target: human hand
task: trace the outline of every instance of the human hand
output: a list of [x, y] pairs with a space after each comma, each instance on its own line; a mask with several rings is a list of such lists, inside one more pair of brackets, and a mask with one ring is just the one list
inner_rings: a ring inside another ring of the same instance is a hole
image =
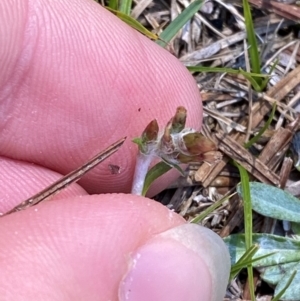
[[[99, 151], [123, 136], [137, 137], [150, 120], [156, 117], [163, 126], [180, 104], [188, 110], [188, 123], [195, 128], [200, 126], [202, 113], [198, 90], [190, 75], [176, 59], [147, 39], [125, 25], [93, 1], [79, 0], [69, 1], [11, 0], [0, 3], [0, 37], [1, 41], [0, 98], [2, 116], [0, 122], [1, 188], [0, 211], [5, 212], [78, 166]], [[121, 149], [77, 184], [73, 185], [52, 199], [30, 209], [0, 218], [0, 295], [3, 300], [174, 300], [221, 300], [226, 286], [229, 267], [227, 250], [220, 239], [210, 231], [194, 225], [187, 225], [182, 218], [149, 199], [123, 194], [87, 195], [93, 193], [129, 192], [136, 153], [136, 146], [128, 140]], [[163, 188], [170, 179], [170, 175], [155, 186], [157, 191]], [[120, 166], [120, 174], [112, 174], [108, 164]]]

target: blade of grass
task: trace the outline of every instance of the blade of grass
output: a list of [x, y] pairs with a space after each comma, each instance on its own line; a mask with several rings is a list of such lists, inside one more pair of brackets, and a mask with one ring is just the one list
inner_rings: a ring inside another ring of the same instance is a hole
[[244, 146], [246, 149], [250, 148], [253, 144], [257, 142], [259, 138], [260, 138], [270, 125], [274, 117], [276, 109], [276, 105], [274, 102], [273, 107], [271, 113], [267, 121], [264, 125], [260, 130], [258, 134], [256, 135], [245, 144]]
[[251, 265], [251, 259], [253, 262], [252, 258], [258, 250], [259, 246], [257, 245], [252, 245], [241, 257], [231, 268], [230, 275], [230, 280], [231, 280], [238, 274], [241, 269], [246, 268], [250, 263]]
[[241, 181], [242, 195], [244, 207], [244, 213], [245, 233], [245, 241], [246, 249], [249, 249], [252, 245], [252, 214], [251, 197], [250, 192], [249, 177], [247, 171], [242, 166], [235, 162], [234, 163], [237, 167], [239, 170]]
[[220, 206], [226, 201], [236, 194], [236, 191], [228, 196], [226, 196], [222, 198], [216, 202], [212, 205], [210, 206], [200, 214], [191, 220], [190, 223], [199, 223], [207, 216]]
[[129, 16], [131, 11], [132, 4], [132, 0], [120, 0], [120, 1], [119, 5], [118, 10], [122, 13]]
[[[243, 0], [243, 6], [245, 22], [247, 35], [247, 40], [250, 47], [248, 50], [249, 55], [250, 59], [251, 71], [255, 73], [261, 73], [260, 67], [261, 69], [260, 57], [259, 55], [257, 42], [254, 27], [252, 17], [250, 6], [248, 0]], [[261, 78], [256, 78], [257, 83], [260, 87], [262, 82]]]
[[[109, 7], [104, 7], [114, 14], [120, 19], [130, 26], [135, 29], [149, 38], [154, 40], [158, 40], [159, 38], [157, 35], [146, 29], [143, 25], [133, 18], [119, 11], [112, 9]], [[163, 44], [163, 41], [162, 42]]]
[[[252, 264], [267, 257], [272, 256], [275, 252], [261, 256], [258, 257], [253, 259], [250, 257], [245, 258], [244, 261], [240, 262], [240, 261], [234, 265], [231, 269], [230, 276], [230, 280], [231, 280], [236, 277], [239, 272], [243, 269], [250, 265], [254, 265]], [[255, 253], [257, 251], [256, 249]], [[254, 256], [254, 255], [255, 254], [251, 255]], [[255, 248], [255, 245], [254, 246]]]
[[[192, 72], [219, 72], [223, 73], [224, 72], [232, 74], [242, 74], [241, 69], [235, 69], [223, 67], [213, 67], [195, 66], [186, 66], [187, 69]], [[243, 70], [242, 70], [244, 74], [245, 72], [248, 76], [255, 77], [259, 77], [264, 78], [269, 77], [268, 75], [264, 74], [257, 73], [247, 72]]]
[[114, 10], [118, 10], [118, 0], [109, 0], [108, 3], [108, 7]]
[[258, 85], [257, 80], [257, 78], [262, 78], [263, 82], [268, 82], [269, 78], [269, 76], [265, 74], [262, 74], [247, 72], [241, 69], [237, 70], [237, 69], [226, 68], [218, 67], [213, 67], [193, 66], [187, 66], [187, 69], [192, 72], [219, 72], [223, 73], [224, 72], [231, 74], [240, 74], [244, 76], [251, 84], [256, 91], [262, 91], [262, 88]]
[[163, 47], [165, 47], [167, 42], [168, 44], [172, 39], [178, 32], [193, 16], [200, 8], [203, 2], [202, 0], [197, 0], [193, 2], [180, 14], [167, 26], [160, 36], [160, 40], [156, 41], [157, 44]]
[[260, 85], [258, 84], [257, 79], [260, 78], [261, 81], [261, 78], [260, 77], [253, 77], [248, 75], [249, 73], [241, 69], [240, 68], [240, 73], [250, 82], [255, 91], [260, 92], [262, 91], [262, 89]]
[[[237, 167], [238, 167], [241, 179], [242, 194], [243, 198], [244, 210], [244, 217], [245, 239], [245, 243], [246, 249], [249, 249], [252, 245], [252, 212], [251, 197], [250, 192], [249, 177], [247, 171], [242, 166], [235, 162], [234, 162]], [[253, 270], [252, 265], [248, 265], [247, 268], [249, 282], [249, 286], [251, 298], [252, 301], [255, 301], [255, 294], [254, 285]]]
[[288, 281], [284, 287], [271, 301], [279, 301], [289, 286], [293, 280], [296, 274], [296, 271], [294, 271], [291, 275], [291, 276]]
[[[268, 74], [270, 76], [271, 76], [273, 71], [274, 71], [279, 61], [279, 59], [277, 59], [272, 65], [270, 70]], [[266, 87], [269, 81], [269, 77], [264, 79], [263, 80], [261, 86], [261, 87], [263, 91]]]

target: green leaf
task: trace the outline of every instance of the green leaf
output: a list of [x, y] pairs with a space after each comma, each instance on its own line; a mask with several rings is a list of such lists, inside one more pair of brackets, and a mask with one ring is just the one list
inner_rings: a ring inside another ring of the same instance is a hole
[[231, 280], [239, 273], [241, 269], [245, 268], [252, 264], [254, 262], [252, 258], [257, 251], [259, 246], [253, 245], [251, 247], [247, 249], [247, 250], [235, 264], [231, 267], [230, 276], [230, 280]]
[[[267, 254], [263, 256], [258, 257], [253, 259], [252, 257], [247, 258], [241, 261], [240, 260], [233, 266], [231, 270], [230, 279], [232, 279], [243, 269], [251, 265], [253, 266], [253, 263], [257, 261], [261, 260], [270, 256], [274, 254], [274, 251], [273, 253]], [[254, 244], [253, 247], [256, 247]], [[249, 250], [251, 250], [250, 248]], [[248, 253], [248, 250], [247, 251]]]
[[112, 13], [116, 15], [117, 17], [123, 21], [128, 25], [135, 29], [149, 38], [155, 40], [159, 39], [159, 37], [155, 34], [145, 28], [143, 25], [133, 18], [119, 11], [112, 9], [109, 7], [104, 7]]
[[131, 11], [132, 4], [132, 0], [120, 0], [119, 7], [118, 11], [119, 10], [122, 13], [129, 16]]
[[[286, 237], [279, 236], [268, 234], [253, 234], [253, 243], [259, 246], [255, 254], [252, 258], [252, 264], [253, 266], [264, 270], [261, 275], [263, 280], [272, 285], [276, 285], [275, 293], [280, 297], [280, 300], [299, 300], [300, 292], [299, 281], [300, 283], [300, 262], [300, 242]], [[248, 259], [246, 255], [245, 238], [245, 234], [235, 234], [225, 238], [224, 241], [228, 246], [231, 260], [233, 265], [232, 274], [241, 261], [245, 261]], [[294, 281], [293, 278], [293, 272], [296, 271]], [[294, 299], [296, 295], [299, 299]], [[254, 254], [249, 254], [250, 256]]]
[[187, 66], [187, 69], [191, 72], [210, 72], [219, 73], [217, 72], [223, 73], [236, 74], [240, 74], [244, 76], [251, 84], [256, 91], [262, 91], [262, 89], [257, 82], [257, 78], [261, 78], [264, 79], [264, 83], [269, 81], [269, 76], [265, 74], [247, 72], [242, 69], [237, 70], [237, 69], [218, 67], [213, 67], [193, 66]]
[[114, 10], [118, 10], [118, 0], [109, 0], [108, 3], [108, 7]]
[[[251, 71], [255, 73], [261, 73], [261, 66], [256, 37], [252, 17], [250, 6], [248, 0], [243, 0], [243, 6], [245, 22], [247, 35], [247, 40], [250, 47], [248, 51], [250, 59]], [[262, 81], [260, 78], [256, 78], [256, 82], [260, 87]]]
[[238, 74], [241, 72], [237, 69], [228, 68], [222, 67], [213, 67], [195, 66], [186, 66], [187, 69], [191, 72], [204, 72], [221, 73]]
[[258, 82], [257, 83], [257, 79], [253, 77], [248, 75], [248, 74], [250, 74], [245, 71], [241, 69], [240, 70], [241, 74], [250, 82], [255, 91], [259, 92], [263, 91], [262, 90]]
[[196, 66], [186, 66], [187, 69], [191, 72], [205, 72], [220, 73], [239, 74], [247, 74], [247, 76], [252, 77], [256, 77], [267, 78], [271, 77], [269, 75], [257, 73], [247, 72], [242, 69], [235, 69], [223, 67], [214, 67]]
[[250, 190], [249, 177], [247, 172], [242, 166], [235, 162], [235, 165], [238, 167], [241, 179], [241, 183], [240, 184], [242, 188], [242, 193], [239, 193], [243, 199], [244, 203], [244, 224], [245, 230], [246, 246], [248, 250], [252, 245], [252, 206], [251, 201]]
[[[252, 208], [257, 212], [265, 216], [271, 217], [276, 219], [285, 220], [296, 222], [300, 222], [300, 200], [295, 197], [289, 193], [283, 190], [266, 184], [255, 182], [250, 182], [250, 191], [252, 203]], [[237, 190], [241, 196], [241, 188], [239, 184]]]
[[[251, 198], [250, 194], [249, 177], [247, 171], [242, 166], [235, 162], [235, 165], [238, 167], [241, 179], [242, 193], [242, 197], [244, 201], [244, 216], [245, 238], [245, 242], [247, 250], [252, 247], [252, 213]], [[247, 268], [249, 284], [249, 288], [252, 301], [255, 301], [255, 294], [254, 283], [253, 270], [252, 265], [248, 265]]]
[[142, 149], [143, 147], [143, 143], [142, 138], [138, 137], [137, 138], [133, 138], [132, 141], [134, 143], [138, 145], [139, 149]]
[[265, 78], [262, 82], [261, 84], [261, 88], [263, 91], [266, 87], [269, 81], [270, 77], [275, 69], [279, 62], [279, 59], [275, 59], [277, 60], [272, 64], [271, 68], [268, 73], [269, 77]]
[[173, 37], [175, 37], [178, 32], [193, 16], [200, 8], [203, 2], [202, 0], [196, 0], [193, 2], [180, 14], [166, 27], [160, 36], [161, 41], [156, 41], [157, 44], [163, 47], [165, 47], [167, 43], [171, 41]]
[[190, 221], [190, 223], [194, 223], [198, 224], [199, 223], [206, 217], [215, 210], [219, 207], [226, 201], [232, 197], [232, 196], [236, 194], [235, 192], [234, 194], [228, 195], [230, 196], [225, 196], [219, 200], [215, 202], [201, 213]]
[[267, 121], [264, 125], [260, 130], [257, 135], [256, 135], [246, 143], [245, 143], [244, 147], [247, 149], [251, 147], [254, 143], [256, 143], [266, 130], [267, 130], [271, 123], [274, 117], [276, 111], [276, 107], [277, 107], [275, 103], [274, 102], [272, 109], [272, 111]]
[[[268, 234], [253, 234], [252, 239], [254, 244], [259, 245], [259, 248], [254, 257], [254, 259], [258, 257], [263, 256], [268, 254], [269, 256], [261, 260], [254, 262], [253, 265], [255, 267], [262, 267], [281, 264], [293, 262], [296, 262], [300, 260], [300, 242], [289, 238]], [[225, 238], [224, 241], [228, 246], [232, 265], [233, 265], [242, 257], [246, 250], [245, 243], [245, 238], [244, 234], [234, 234]]]
[[149, 170], [146, 176], [144, 185], [142, 193], [143, 196], [145, 196], [149, 188], [154, 181], [159, 177], [170, 170], [171, 168], [172, 170], [172, 166], [164, 162], [159, 162]]
[[178, 164], [174, 164], [167, 161], [165, 158], [161, 157], [160, 157], [163, 162], [168, 165], [172, 168], [175, 168], [180, 174], [182, 177], [184, 174], [184, 172]]

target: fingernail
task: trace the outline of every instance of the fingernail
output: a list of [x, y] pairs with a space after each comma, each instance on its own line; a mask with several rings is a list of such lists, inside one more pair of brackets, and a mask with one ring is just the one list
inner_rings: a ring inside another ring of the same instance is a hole
[[131, 255], [128, 271], [122, 280], [119, 287], [119, 301], [164, 301], [168, 300], [177, 301], [220, 301], [224, 297], [229, 275], [230, 265], [229, 256], [227, 248], [220, 237], [208, 229], [199, 226], [194, 224], [186, 224], [169, 230], [154, 237], [138, 249], [135, 253]]

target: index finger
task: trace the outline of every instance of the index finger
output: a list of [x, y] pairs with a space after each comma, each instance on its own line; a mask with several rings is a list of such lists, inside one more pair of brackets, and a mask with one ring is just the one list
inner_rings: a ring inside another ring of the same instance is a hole
[[[1, 59], [5, 61], [5, 68], [0, 70], [0, 93], [2, 118], [0, 120], [0, 154], [11, 158], [35, 163], [63, 174], [70, 172], [96, 153], [100, 149], [109, 145], [122, 136], [129, 136], [121, 151], [111, 157], [107, 162], [85, 177], [80, 183], [89, 193], [129, 191], [134, 169], [136, 147], [130, 142], [131, 138], [139, 136], [150, 120], [157, 118], [161, 126], [174, 114], [176, 106], [183, 105], [188, 109], [188, 125], [199, 128], [202, 120], [201, 102], [198, 89], [192, 77], [177, 59], [123, 23], [93, 1], [79, 0], [72, 1], [72, 5], [63, 0], [55, 1], [50, 5], [40, 0], [33, 1], [11, 0], [0, 3], [1, 22], [6, 26], [0, 26]], [[112, 173], [109, 166], [119, 166], [118, 173]], [[18, 6], [19, 10], [11, 9]]]

